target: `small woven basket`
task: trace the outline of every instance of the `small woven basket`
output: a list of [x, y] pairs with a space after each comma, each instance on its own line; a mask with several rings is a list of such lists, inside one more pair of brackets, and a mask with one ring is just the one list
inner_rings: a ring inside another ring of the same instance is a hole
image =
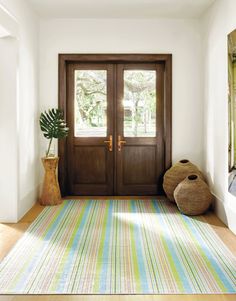
[[192, 164], [189, 160], [185, 159], [183, 159], [174, 165], [165, 173], [163, 181], [163, 188], [167, 196], [170, 201], [175, 202], [174, 195], [174, 191], [178, 184], [185, 179], [188, 175], [193, 174], [198, 174], [200, 178], [204, 180], [204, 178], [202, 174], [199, 170], [196, 165]]
[[192, 174], [187, 177], [180, 183], [179, 183], [174, 192], [174, 196], [178, 207], [181, 212], [187, 215], [199, 215], [204, 213], [209, 207], [213, 199], [212, 195], [207, 184], [196, 174]]

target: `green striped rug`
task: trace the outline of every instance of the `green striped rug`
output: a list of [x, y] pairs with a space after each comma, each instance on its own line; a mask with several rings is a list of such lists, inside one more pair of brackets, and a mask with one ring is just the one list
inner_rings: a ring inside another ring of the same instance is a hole
[[65, 201], [62, 205], [53, 207], [46, 207], [13, 249], [0, 264], [0, 294], [18, 294], [22, 293], [37, 294], [163, 294], [236, 293], [236, 260], [212, 229], [205, 221], [204, 217], [191, 218], [180, 214], [174, 205], [166, 201], [148, 200], [78, 200], [74, 201]]

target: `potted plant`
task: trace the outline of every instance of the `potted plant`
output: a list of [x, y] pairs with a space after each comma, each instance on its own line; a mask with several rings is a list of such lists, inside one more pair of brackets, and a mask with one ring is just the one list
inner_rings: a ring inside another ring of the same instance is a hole
[[54, 151], [52, 154], [51, 148], [53, 139], [61, 139], [67, 137], [69, 129], [66, 125], [66, 123], [63, 116], [63, 112], [59, 109], [53, 108], [41, 113], [39, 121], [40, 125], [40, 128], [43, 133], [44, 137], [49, 140], [48, 147], [46, 152], [46, 156], [42, 158], [43, 165], [45, 170], [42, 193], [40, 200], [40, 205], [59, 205], [62, 201], [58, 180], [56, 172], [58, 164], [59, 158], [55, 156]]

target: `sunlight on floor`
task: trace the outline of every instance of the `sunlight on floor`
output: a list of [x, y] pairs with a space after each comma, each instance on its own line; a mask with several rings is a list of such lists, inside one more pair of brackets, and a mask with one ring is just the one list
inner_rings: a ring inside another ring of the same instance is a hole
[[[128, 225], [132, 224], [138, 226], [139, 228], [143, 228], [155, 236], [151, 236], [158, 241], [163, 237], [165, 237], [165, 240], [175, 244], [175, 241], [182, 241], [182, 243], [194, 248], [197, 246], [198, 242], [194, 243], [193, 237], [190, 235], [183, 236], [184, 225], [176, 219], [175, 227], [177, 225], [179, 227], [172, 228], [170, 224], [168, 224], [165, 213], [144, 213], [140, 214], [136, 212], [137, 213], [130, 213], [124, 212], [126, 213], [120, 212], [122, 213], [113, 213], [114, 216], [124, 223]], [[202, 246], [203, 250], [207, 247]], [[166, 223], [166, 227], [162, 226]], [[176, 213], [176, 216], [179, 216], [179, 214]], [[158, 214], [158, 219], [157, 217]]]
[[28, 224], [24, 223], [26, 224], [18, 224], [20, 225], [14, 224], [0, 224], [0, 260], [8, 253], [15, 243], [15, 241], [22, 237], [28, 227]]
[[121, 212], [123, 213], [113, 213], [113, 215], [123, 222], [127, 223], [128, 224], [134, 224], [140, 227], [143, 227], [154, 233], [160, 233], [163, 229], [158, 225], [151, 223], [150, 225], [150, 220], [152, 220], [152, 215], [156, 216], [156, 214], [154, 213], [142, 213], [142, 215], [138, 213], [125, 213]]

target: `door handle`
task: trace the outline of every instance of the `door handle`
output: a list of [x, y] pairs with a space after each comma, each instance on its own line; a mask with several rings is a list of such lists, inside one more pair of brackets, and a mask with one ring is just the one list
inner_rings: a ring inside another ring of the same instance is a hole
[[125, 144], [127, 142], [124, 140], [122, 140], [120, 135], [118, 135], [118, 151], [121, 151], [122, 144]]
[[107, 143], [109, 148], [109, 151], [112, 152], [113, 150], [113, 139], [112, 135], [109, 135], [109, 140], [105, 140], [104, 143]]

